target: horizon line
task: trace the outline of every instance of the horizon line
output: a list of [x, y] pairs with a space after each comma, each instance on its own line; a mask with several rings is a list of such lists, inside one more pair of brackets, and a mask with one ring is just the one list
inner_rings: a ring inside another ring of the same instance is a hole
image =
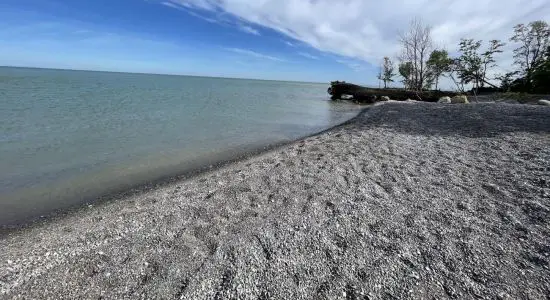
[[[0, 68], [11, 68], [32, 69], [45, 70], [68, 71], [95, 72], [123, 74], [150, 75], [169, 76], [192, 77], [222, 79], [248, 80], [261, 81], [287, 82], [294, 83], [321, 84], [325, 84], [325, 82], [306, 81], [290, 80], [266, 79], [257, 78], [235, 77], [214, 76], [202, 75], [181, 74], [167, 73], [154, 73], [140, 72], [118, 71], [101, 70], [85, 69], [72, 69], [49, 67], [31, 67], [27, 66], [5, 65], [0, 65]], [[330, 82], [327, 83], [330, 84]]]

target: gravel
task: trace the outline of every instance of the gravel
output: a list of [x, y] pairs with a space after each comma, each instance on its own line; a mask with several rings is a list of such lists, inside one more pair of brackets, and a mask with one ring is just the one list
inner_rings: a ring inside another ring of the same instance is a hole
[[189, 179], [176, 182], [139, 194], [87, 207], [41, 224], [10, 231], [0, 238], [0, 298], [11, 299], [406, 299], [549, 299], [550, 285], [550, 107], [506, 104], [449, 104], [388, 102], [369, 108], [351, 122], [328, 131]]

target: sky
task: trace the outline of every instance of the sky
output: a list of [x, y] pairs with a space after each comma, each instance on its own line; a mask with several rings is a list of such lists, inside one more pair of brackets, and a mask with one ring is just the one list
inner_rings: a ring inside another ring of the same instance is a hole
[[[435, 45], [455, 55], [460, 38], [509, 40], [515, 24], [541, 20], [550, 21], [550, 1], [545, 0], [306, 0], [0, 0], [0, 65], [14, 66], [209, 76], [320, 82], [342, 80], [374, 86], [378, 85], [376, 75], [384, 56], [388, 56], [396, 62], [400, 49], [398, 38], [400, 33], [406, 30], [412, 18], [418, 18], [431, 27]], [[499, 68], [492, 73], [503, 73], [512, 69], [514, 44], [508, 43], [503, 54], [498, 57]]]

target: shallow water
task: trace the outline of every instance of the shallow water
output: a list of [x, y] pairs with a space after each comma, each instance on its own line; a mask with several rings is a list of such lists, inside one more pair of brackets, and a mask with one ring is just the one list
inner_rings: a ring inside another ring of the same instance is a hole
[[86, 201], [113, 190], [146, 182], [232, 157], [248, 149], [291, 140], [317, 132], [348, 120], [359, 112], [359, 108], [350, 104], [329, 102], [326, 92], [327, 84], [194, 77], [14, 68], [0, 68], [0, 224], [6, 224]]

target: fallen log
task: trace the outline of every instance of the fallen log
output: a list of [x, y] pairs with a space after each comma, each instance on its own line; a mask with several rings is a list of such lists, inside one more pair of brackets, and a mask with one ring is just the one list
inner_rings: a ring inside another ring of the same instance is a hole
[[369, 88], [344, 82], [336, 81], [331, 83], [331, 85], [327, 91], [331, 96], [332, 101], [342, 99], [342, 95], [349, 95], [353, 97], [353, 101], [361, 103], [373, 103], [380, 100], [384, 96], [386, 96], [393, 100], [405, 100], [409, 99], [414, 100], [432, 102], [437, 102], [442, 97], [447, 96], [452, 97], [457, 95], [457, 92], [437, 91], [424, 91], [420, 92], [402, 89], [385, 89]]

